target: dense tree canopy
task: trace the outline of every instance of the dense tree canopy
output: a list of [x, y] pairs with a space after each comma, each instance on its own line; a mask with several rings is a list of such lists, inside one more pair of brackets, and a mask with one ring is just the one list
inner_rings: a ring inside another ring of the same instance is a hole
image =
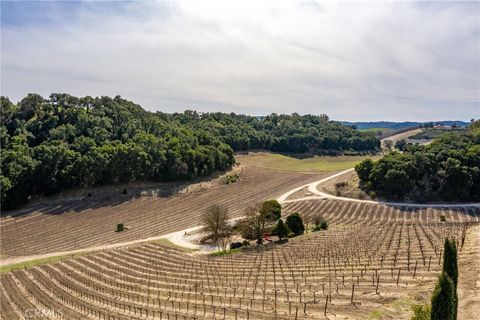
[[290, 230], [297, 236], [303, 234], [305, 230], [305, 226], [301, 217], [298, 213], [295, 212], [291, 214], [286, 218], [286, 224], [289, 230]]
[[295, 153], [316, 152], [324, 150], [353, 151], [370, 151], [379, 149], [380, 142], [373, 133], [360, 132], [351, 127], [345, 126], [331, 120], [325, 115], [318, 116], [310, 115], [301, 116], [295, 113], [291, 115], [281, 115], [273, 114], [263, 117], [256, 117], [243, 115], [220, 113], [206, 113], [201, 115], [194, 111], [187, 111], [183, 113], [167, 114], [159, 113], [164, 120], [177, 121], [183, 124], [188, 125], [196, 131], [205, 131], [219, 137], [236, 151], [256, 149], [263, 149], [278, 152], [290, 152]]
[[440, 136], [427, 146], [415, 145], [406, 145], [403, 153], [391, 152], [378, 161], [366, 160], [356, 166], [356, 171], [359, 177], [361, 187], [366, 191], [375, 192], [377, 196], [382, 196], [389, 199], [404, 199], [418, 201], [440, 200], [451, 201], [480, 201], [480, 123], [476, 121], [470, 125], [469, 129], [462, 132], [454, 132]]
[[324, 149], [364, 151], [378, 148], [380, 142], [372, 135], [360, 133], [351, 128], [329, 121], [327, 116], [272, 115], [262, 118], [232, 114], [215, 113], [199, 114], [193, 111], [172, 114], [147, 112], [138, 105], [119, 97], [79, 98], [64, 94], [53, 94], [47, 99], [35, 94], [30, 94], [17, 104], [12, 104], [7, 97], [1, 97], [1, 118], [0, 137], [2, 156], [1, 171], [2, 207], [12, 208], [22, 204], [34, 195], [48, 195], [70, 187], [85, 186], [141, 180], [162, 181], [189, 179], [210, 174], [214, 171], [228, 169], [234, 162], [234, 150], [265, 149], [274, 151], [297, 152], [315, 151]]

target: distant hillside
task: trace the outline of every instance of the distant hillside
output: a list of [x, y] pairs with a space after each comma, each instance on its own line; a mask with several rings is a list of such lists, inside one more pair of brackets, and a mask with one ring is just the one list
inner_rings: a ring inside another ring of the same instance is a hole
[[426, 138], [435, 138], [430, 145], [409, 145], [404, 148], [402, 153], [396, 152], [389, 152], [382, 158], [376, 161], [368, 159], [361, 162], [355, 169], [360, 180], [360, 187], [371, 196], [378, 196], [390, 200], [403, 200], [419, 202], [434, 201], [457, 201], [474, 202], [480, 200], [480, 171], [478, 165], [480, 161], [480, 120], [476, 120], [467, 130], [451, 130], [440, 132], [437, 136], [431, 128], [421, 134], [426, 134]]
[[[362, 130], [375, 128], [376, 129], [384, 128], [394, 130], [399, 130], [404, 128], [411, 127], [419, 126], [428, 122], [398, 122], [380, 121], [378, 122], [340, 122], [341, 124], [350, 126], [354, 125], [358, 130]], [[440, 123], [446, 126], [450, 126], [455, 125], [462, 127], [468, 126], [469, 122], [459, 121], [455, 121], [447, 120], [445, 121], [430, 121], [436, 124], [436, 123]]]

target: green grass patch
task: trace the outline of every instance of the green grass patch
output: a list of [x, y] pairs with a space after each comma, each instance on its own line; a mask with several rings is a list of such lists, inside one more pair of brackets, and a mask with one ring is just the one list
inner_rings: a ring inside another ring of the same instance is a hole
[[368, 315], [368, 319], [381, 319], [383, 315], [383, 314], [384, 313], [379, 310], [376, 309], [374, 310]]
[[71, 254], [66, 255], [56, 256], [45, 258], [36, 259], [23, 262], [6, 265], [0, 267], [0, 274], [22, 269], [27, 269], [36, 266], [40, 265], [60, 262], [70, 258], [74, 258], [82, 256], [88, 253], [86, 252], [79, 253]]
[[220, 251], [212, 253], [212, 256], [222, 256], [234, 254], [238, 253], [242, 251], [242, 248], [235, 248], [237, 249], [233, 249], [226, 251]]
[[415, 301], [410, 298], [406, 297], [407, 298], [401, 298], [397, 299], [389, 304], [392, 307], [398, 309], [411, 309], [411, 308], [415, 303]]
[[343, 170], [351, 168], [364, 159], [369, 158], [377, 159], [379, 156], [315, 156], [301, 159], [280, 154], [270, 153], [252, 153], [245, 155], [237, 156], [237, 161], [244, 165], [260, 167], [286, 171], [315, 172], [327, 172]]
[[378, 128], [374, 128], [360, 129], [357, 131], [364, 132], [372, 132], [377, 134], [377, 133], [381, 132], [381, 134], [384, 134], [389, 133], [393, 131], [392, 129], [388, 128], [376, 127]]

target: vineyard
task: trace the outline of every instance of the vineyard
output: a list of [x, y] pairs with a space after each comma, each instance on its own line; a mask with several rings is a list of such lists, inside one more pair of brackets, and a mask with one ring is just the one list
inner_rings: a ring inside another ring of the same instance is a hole
[[[44, 310], [43, 318], [94, 319], [314, 319], [336, 317], [355, 319], [366, 317], [374, 310], [380, 310], [389, 318], [406, 318], [409, 311], [397, 306], [416, 297], [422, 301], [431, 292], [441, 266], [443, 238], [452, 236], [459, 243], [460, 255], [469, 253], [462, 251], [467, 229], [478, 222], [480, 213], [478, 208], [455, 210], [424, 209], [417, 211], [411, 209], [393, 208], [380, 205], [358, 204], [341, 201], [314, 201], [288, 202], [284, 212], [295, 211], [303, 212], [306, 221], [313, 212], [322, 212], [331, 223], [329, 231], [311, 233], [292, 239], [284, 245], [271, 245], [228, 256], [216, 257], [187, 253], [156, 242], [94, 253], [78, 258], [7, 273], [1, 276], [2, 317], [8, 319], [21, 318], [30, 309]], [[446, 215], [446, 222], [440, 222], [440, 215]]]
[[419, 208], [403, 206], [389, 206], [380, 204], [376, 204], [339, 200], [314, 199], [308, 200], [287, 202], [284, 206], [285, 213], [292, 212], [301, 212], [307, 222], [316, 214], [321, 213], [324, 218], [334, 224], [349, 225], [365, 224], [370, 225], [378, 225], [382, 226], [388, 223], [406, 223], [435, 224], [439, 222], [444, 218], [446, 222], [465, 223], [479, 221], [480, 215], [480, 208], [475, 206], [458, 208], [444, 207], [423, 207]]
[[[209, 190], [166, 197], [146, 196], [117, 201], [108, 198], [98, 201], [85, 196], [58, 204], [45, 202], [34, 205], [21, 215], [15, 216], [16, 212], [2, 213], [0, 223], [1, 255], [6, 256], [19, 256], [78, 249], [135, 240], [182, 230], [198, 225], [201, 214], [214, 202], [228, 207], [232, 217], [240, 216], [248, 205], [273, 197], [305, 183], [328, 175], [328, 173], [309, 174], [292, 172], [281, 172], [251, 167], [246, 167], [240, 174], [240, 182], [225, 185], [221, 185]], [[123, 223], [130, 229], [117, 235], [114, 231], [116, 223]]]
[[[0, 219], [2, 257], [20, 257], [37, 253], [46, 253], [111, 244], [120, 244], [114, 248], [90, 250], [79, 256], [66, 255], [55, 262], [25, 267], [19, 270], [10, 269], [0, 276], [1, 319], [8, 319], [210, 319], [251, 320], [258, 319], [373, 319], [381, 317], [388, 319], [408, 319], [411, 313], [411, 305], [427, 303], [441, 268], [444, 238], [449, 237], [457, 241], [461, 259], [470, 257], [477, 249], [469, 243], [470, 228], [479, 228], [480, 210], [478, 206], [419, 208], [320, 198], [311, 194], [305, 184], [326, 177], [327, 173], [309, 174], [297, 172], [284, 172], [246, 166], [240, 173], [238, 182], [217, 185], [207, 190], [162, 197], [152, 196], [133, 197], [117, 202], [107, 198], [97, 204], [85, 197], [59, 203], [44, 202], [33, 204], [22, 214], [14, 212]], [[182, 249], [160, 241], [151, 241], [129, 244], [128, 241], [161, 235], [198, 225], [203, 212], [214, 202], [228, 207], [232, 217], [242, 216], [248, 205], [288, 192], [283, 205], [283, 216], [298, 211], [306, 223], [311, 224], [319, 214], [330, 223], [327, 231], [310, 232], [281, 244], [268, 243], [260, 247], [254, 246], [231, 255], [215, 256]], [[121, 221], [127, 228], [124, 232], [114, 233], [114, 225]]]

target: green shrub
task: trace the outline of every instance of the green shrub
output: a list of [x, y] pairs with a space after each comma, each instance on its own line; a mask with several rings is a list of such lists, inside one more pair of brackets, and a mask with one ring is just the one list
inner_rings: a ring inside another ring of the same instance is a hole
[[443, 264], [443, 270], [448, 276], [452, 280], [454, 288], [454, 318], [456, 320], [458, 299], [456, 290], [458, 282], [458, 270], [457, 251], [456, 244], [454, 239], [445, 239], [444, 245]]
[[281, 220], [282, 219], [278, 220], [277, 224], [274, 230], [273, 229], [273, 234], [279, 237], [280, 241], [281, 240], [289, 235], [289, 230], [286, 224]]
[[288, 227], [295, 235], [296, 236], [303, 234], [305, 230], [305, 227], [302, 219], [298, 213], [292, 213], [287, 217], [286, 222], [286, 223]]
[[443, 262], [443, 269], [453, 282], [454, 286], [456, 287], [458, 283], [458, 272], [457, 253], [456, 242], [452, 239], [445, 239], [444, 245]]
[[431, 318], [431, 306], [429, 305], [416, 305], [412, 307], [414, 314], [411, 319], [412, 320], [430, 320]]
[[431, 320], [455, 320], [454, 310], [455, 312], [454, 291], [455, 291], [453, 282], [448, 275], [443, 271], [439, 277], [439, 278], [432, 296], [431, 311]]
[[323, 220], [319, 226], [321, 230], [327, 230], [328, 228], [328, 223], [325, 219], [324, 222]]
[[118, 223], [120, 224], [117, 224], [116, 228], [116, 232], [121, 232], [125, 230], [124, 224], [122, 223]]
[[224, 183], [227, 184], [238, 182], [240, 179], [240, 177], [238, 173], [233, 173], [235, 174], [229, 174], [224, 177], [223, 180]]
[[277, 221], [281, 216], [281, 211], [282, 207], [280, 203], [276, 200], [271, 199], [273, 200], [268, 200], [262, 203], [260, 210], [261, 214], [263, 214], [266, 220], [269, 221]]

